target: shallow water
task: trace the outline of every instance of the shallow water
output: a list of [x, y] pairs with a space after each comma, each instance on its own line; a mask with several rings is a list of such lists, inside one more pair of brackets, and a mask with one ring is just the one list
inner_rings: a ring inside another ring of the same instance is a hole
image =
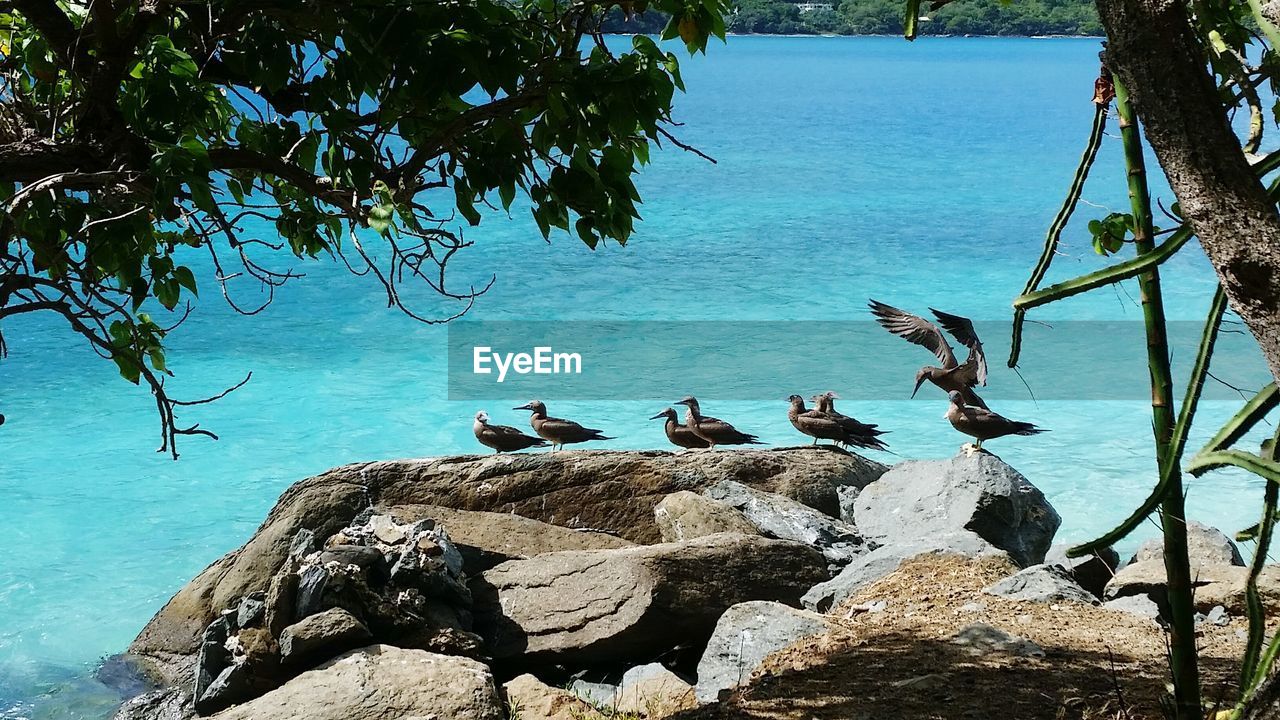
[[[931, 305], [986, 321], [1005, 321], [1010, 300], [1020, 290], [1070, 179], [1090, 124], [1097, 40], [824, 38], [737, 38], [684, 65], [691, 94], [678, 100], [682, 137], [717, 158], [716, 166], [677, 151], [659, 152], [640, 180], [645, 220], [630, 245], [592, 251], [566, 235], [544, 244], [526, 217], [491, 217], [467, 234], [477, 245], [459, 261], [454, 280], [499, 278], [470, 316], [476, 320], [864, 320], [867, 296], [919, 311]], [[121, 650], [170, 595], [209, 562], [244, 542], [289, 483], [337, 464], [368, 459], [474, 452], [469, 419], [482, 406], [499, 422], [521, 424], [520, 397], [484, 403], [447, 399], [445, 328], [421, 326], [388, 310], [376, 286], [325, 263], [308, 263], [307, 274], [260, 317], [236, 318], [206, 285], [199, 310], [173, 343], [174, 388], [191, 396], [214, 391], [253, 371], [253, 381], [231, 397], [187, 415], [223, 436], [219, 442], [186, 440], [179, 463], [154, 453], [159, 434], [150, 401], [55, 325], [30, 318], [5, 326], [13, 354], [0, 367], [0, 505], [5, 551], [0, 567], [0, 717], [101, 717], [115, 697], [88, 676], [101, 657]], [[1140, 388], [1113, 401], [1009, 398], [998, 410], [1052, 428], [1051, 434], [992, 443], [992, 447], [1045, 491], [1064, 518], [1060, 539], [1081, 540], [1108, 529], [1142, 500], [1153, 481], [1149, 413]], [[929, 355], [903, 345], [902, 398], [864, 398], [841, 408], [892, 429], [892, 447], [904, 457], [945, 457], [962, 441], [940, 417], [944, 406], [931, 387], [909, 402], [911, 374]], [[617, 448], [661, 447], [660, 427], [644, 419], [691, 389], [673, 377], [669, 394], [629, 401], [554, 401], [553, 412], [606, 426]], [[1253, 523], [1261, 484], [1245, 475], [1222, 473], [1189, 483], [1191, 515], [1230, 532]], [[1175, 320], [1200, 322], [1214, 285], [1203, 256], [1191, 247], [1164, 269], [1168, 313]], [[1034, 313], [1038, 320], [1140, 320], [1136, 287], [1098, 291]], [[707, 409], [779, 445], [799, 442], [777, 397], [720, 401]], [[1085, 198], [1103, 208], [1127, 209], [1118, 137], [1108, 136]], [[1050, 276], [1059, 279], [1102, 266], [1077, 221]], [[1203, 441], [1236, 407], [1223, 399], [1206, 404], [1190, 446]], [[988, 337], [994, 383], [1018, 383], [1003, 366], [1007, 337]], [[791, 377], [779, 379], [778, 395], [823, 390]], [[859, 380], [852, 376], [834, 389], [855, 397]], [[454, 308], [427, 299], [427, 309], [441, 314]], [[1175, 357], [1181, 377], [1189, 357]], [[1084, 207], [1083, 218], [1107, 212]]]

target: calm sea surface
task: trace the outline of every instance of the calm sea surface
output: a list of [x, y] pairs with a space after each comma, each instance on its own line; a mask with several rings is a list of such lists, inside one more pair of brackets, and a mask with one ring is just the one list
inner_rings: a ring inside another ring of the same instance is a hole
[[[544, 244], [525, 215], [491, 216], [467, 234], [477, 244], [456, 264], [455, 282], [498, 281], [472, 312], [476, 320], [864, 320], [868, 296], [920, 311], [931, 305], [987, 321], [1005, 321], [1070, 179], [1090, 125], [1098, 41], [1085, 39], [853, 39], [738, 38], [684, 64], [690, 95], [679, 98], [680, 135], [720, 161], [715, 166], [678, 151], [660, 152], [640, 179], [645, 220], [630, 245], [591, 251], [568, 235]], [[375, 282], [350, 276], [332, 263], [302, 263], [306, 275], [258, 317], [235, 318], [206, 282], [198, 311], [173, 342], [174, 391], [194, 395], [213, 392], [253, 371], [253, 382], [225, 400], [185, 416], [222, 435], [218, 442], [189, 439], [179, 463], [155, 453], [159, 432], [149, 396], [127, 384], [58, 325], [33, 318], [5, 326], [12, 354], [0, 367], [0, 495], [0, 718], [104, 716], [117, 698], [91, 678], [101, 658], [121, 650], [165, 600], [203, 567], [248, 538], [282, 490], [298, 479], [349, 461], [476, 452], [469, 421], [479, 404], [446, 399], [445, 329], [421, 326], [389, 310]], [[992, 448], [1046, 492], [1065, 520], [1059, 539], [1080, 541], [1109, 528], [1142, 499], [1153, 481], [1149, 411], [1140, 388], [1111, 401], [1004, 399], [998, 410], [1052, 428], [1051, 434], [992, 443]], [[946, 457], [963, 441], [941, 418], [945, 404], [931, 387], [909, 402], [911, 374], [929, 355], [902, 344], [902, 398], [849, 402], [844, 409], [893, 429], [892, 446], [905, 458]], [[672, 378], [670, 395], [641, 402], [558, 402], [552, 411], [608, 427], [616, 448], [662, 447], [660, 428], [644, 419], [691, 389]], [[1262, 488], [1247, 476], [1225, 473], [1189, 482], [1192, 516], [1231, 532], [1252, 523]], [[778, 445], [801, 441], [785, 420], [785, 395], [823, 390], [795, 377], [779, 377], [777, 399], [723, 401], [708, 409]], [[1200, 321], [1214, 286], [1203, 255], [1191, 247], [1164, 269], [1169, 315], [1175, 320]], [[1036, 313], [1043, 320], [1140, 320], [1136, 287], [1101, 290]], [[1127, 209], [1118, 137], [1105, 141], [1081, 216]], [[1070, 230], [1050, 278], [1060, 279], [1101, 266], [1079, 221]], [[1222, 400], [1207, 405], [1190, 444], [1202, 442], [1235, 408]], [[989, 337], [994, 382], [1010, 383], [1006, 337]], [[524, 423], [505, 401], [485, 406], [498, 422]], [[455, 307], [423, 297], [426, 312], [451, 313]], [[794, 349], [822, 340], [796, 333]], [[857, 376], [836, 388], [855, 395]]]

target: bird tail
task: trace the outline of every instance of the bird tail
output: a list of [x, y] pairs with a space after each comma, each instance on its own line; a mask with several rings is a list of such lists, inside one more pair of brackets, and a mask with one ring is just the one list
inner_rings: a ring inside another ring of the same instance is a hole
[[757, 436], [744, 434], [745, 439], [744, 439], [742, 444], [752, 444], [761, 445], [766, 443], [759, 440]]
[[596, 432], [592, 439], [597, 440], [610, 440], [617, 439], [614, 437], [601, 435], [599, 431]]
[[1038, 427], [1031, 423], [1023, 422], [1019, 422], [1015, 424], [1015, 428], [1014, 434], [1022, 436], [1028, 436], [1050, 431], [1047, 429]]

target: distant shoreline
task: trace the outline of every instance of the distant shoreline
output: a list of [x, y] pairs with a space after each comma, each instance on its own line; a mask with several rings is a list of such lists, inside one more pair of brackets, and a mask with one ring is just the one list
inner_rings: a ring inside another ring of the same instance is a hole
[[[847, 39], [860, 38], [891, 38], [902, 39], [901, 34], [882, 34], [878, 33], [856, 34], [812, 33], [793, 33], [789, 34], [775, 33], [735, 33], [731, 32], [726, 35], [732, 37], [768, 37], [791, 38], [843, 38]], [[918, 39], [935, 38], [990, 39], [1081, 39], [1106, 40], [1105, 36], [1083, 35], [1000, 35], [978, 34], [940, 34], [938, 35], [920, 35]], [[643, 33], [611, 32], [604, 35], [613, 35], [625, 37]]]

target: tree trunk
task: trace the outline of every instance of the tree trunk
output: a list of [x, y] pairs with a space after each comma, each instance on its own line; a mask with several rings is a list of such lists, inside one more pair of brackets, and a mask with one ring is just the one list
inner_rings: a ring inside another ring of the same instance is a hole
[[1207, 67], [1207, 58], [1190, 25], [1186, 3], [1181, 0], [1095, 0], [1108, 38], [1107, 64], [1128, 88], [1147, 137], [1178, 199], [1184, 216], [1189, 220], [1223, 284], [1233, 310], [1240, 315], [1256, 339], [1276, 380], [1280, 383], [1280, 215], [1251, 168], [1230, 125]]

